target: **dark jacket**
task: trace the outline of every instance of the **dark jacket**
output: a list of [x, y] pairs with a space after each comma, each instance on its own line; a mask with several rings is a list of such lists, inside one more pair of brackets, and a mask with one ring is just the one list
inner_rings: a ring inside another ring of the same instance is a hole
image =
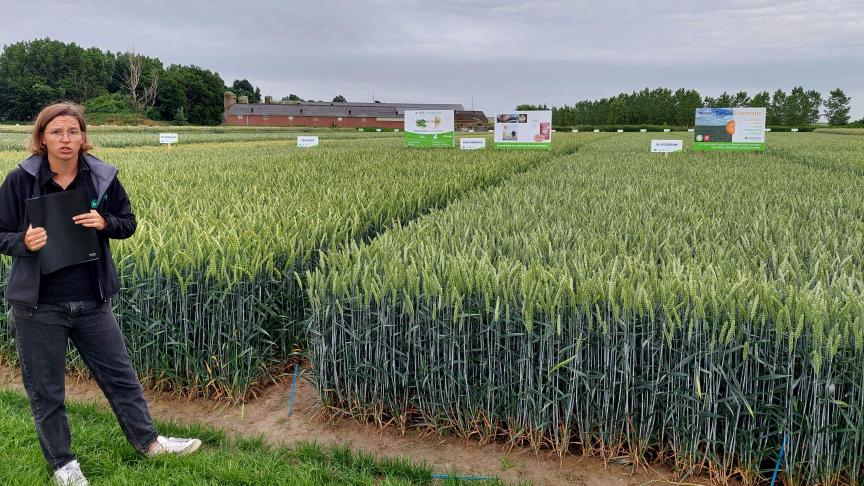
[[[30, 223], [25, 214], [25, 200], [42, 195], [38, 175], [42, 164], [47, 162], [45, 155], [33, 155], [20, 163], [18, 167], [8, 174], [0, 188], [0, 253], [13, 256], [4, 298], [11, 304], [24, 306], [35, 309], [38, 303], [40, 276], [37, 253], [27, 250], [24, 244], [24, 235]], [[107, 222], [107, 226], [97, 233], [102, 256], [97, 260], [97, 276], [100, 296], [106, 301], [119, 292], [120, 285], [109, 247], [109, 238], [124, 239], [134, 235], [137, 225], [128, 196], [117, 177], [118, 169], [89, 154], [84, 154], [79, 161], [89, 167], [91, 180], [97, 194], [98, 203], [97, 210]]]

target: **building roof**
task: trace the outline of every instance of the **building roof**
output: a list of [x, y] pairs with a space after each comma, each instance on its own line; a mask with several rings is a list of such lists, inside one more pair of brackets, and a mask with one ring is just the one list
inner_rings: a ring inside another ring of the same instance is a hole
[[296, 116], [354, 117], [404, 117], [405, 110], [448, 110], [463, 111], [464, 107], [460, 104], [391, 103], [357, 103], [349, 102], [345, 103], [331, 102], [301, 102], [297, 103], [282, 103], [266, 104], [262, 103], [248, 104], [237, 103], [230, 106], [225, 115], [260, 115], [275, 116], [279, 115]]

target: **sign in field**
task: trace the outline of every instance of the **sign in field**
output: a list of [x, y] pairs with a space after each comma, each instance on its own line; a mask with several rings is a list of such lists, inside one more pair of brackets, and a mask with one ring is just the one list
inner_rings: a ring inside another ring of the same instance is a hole
[[494, 138], [494, 147], [508, 149], [547, 149], [551, 147], [551, 141], [552, 111], [517, 111], [497, 114], [495, 119]]
[[454, 147], [454, 110], [406, 110], [404, 120], [404, 145], [410, 147]]
[[460, 149], [464, 150], [468, 150], [483, 149], [486, 147], [486, 138], [460, 138]]
[[668, 153], [683, 150], [683, 140], [655, 140], [651, 140], [651, 153]]
[[178, 143], [179, 137], [177, 133], [159, 133], [160, 144], [173, 144]]
[[695, 113], [695, 128], [693, 149], [708, 151], [764, 151], [765, 127], [766, 108], [696, 108]]
[[300, 148], [307, 148], [314, 147], [319, 145], [319, 136], [297, 136], [297, 146]]

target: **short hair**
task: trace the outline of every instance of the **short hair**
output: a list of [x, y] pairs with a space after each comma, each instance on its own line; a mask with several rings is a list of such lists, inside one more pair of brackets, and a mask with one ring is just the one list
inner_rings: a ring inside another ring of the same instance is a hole
[[42, 143], [42, 139], [46, 126], [54, 119], [60, 116], [69, 116], [73, 117], [78, 121], [80, 129], [85, 136], [79, 151], [86, 153], [94, 148], [86, 137], [87, 129], [84, 114], [84, 108], [80, 105], [73, 102], [64, 101], [51, 104], [42, 109], [36, 118], [28, 147], [34, 155], [45, 155], [46, 151]]

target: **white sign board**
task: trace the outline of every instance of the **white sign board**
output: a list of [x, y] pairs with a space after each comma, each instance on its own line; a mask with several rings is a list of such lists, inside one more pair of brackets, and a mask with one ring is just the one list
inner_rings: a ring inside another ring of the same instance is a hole
[[572, 129], [571, 132], [573, 133], [577, 133], [580, 131], [577, 129]]
[[640, 133], [646, 133], [647, 131], [647, 129], [643, 129], [645, 128], [641, 129], [640, 128]]
[[772, 129], [770, 128], [766, 128], [765, 131], [767, 132], [771, 132]]
[[792, 132], [797, 132], [800, 130], [797, 128], [793, 128], [789, 130]]
[[526, 149], [547, 149], [551, 147], [552, 123], [552, 113], [550, 109], [541, 111], [516, 111], [497, 114], [495, 119], [494, 138], [494, 147], [499, 148]]
[[651, 153], [660, 153], [680, 151], [683, 150], [683, 140], [659, 140], [653, 139], [651, 142]]
[[486, 147], [486, 138], [460, 138], [460, 149], [467, 150], [482, 149]]
[[599, 129], [595, 129], [594, 128], [593, 133], [599, 133], [600, 131]]
[[301, 148], [305, 148], [314, 147], [319, 145], [319, 136], [297, 136], [297, 146]]
[[617, 129], [617, 133], [622, 133], [625, 131], [622, 129]]
[[667, 128], [662, 130], [664, 131], [662, 132], [666, 132], [667, 133], [671, 131], [672, 130]]
[[159, 133], [160, 140], [160, 144], [173, 144], [178, 143], [179, 137], [177, 133]]
[[692, 128], [687, 130], [689, 131], [687, 132], [694, 132], [694, 129]]

